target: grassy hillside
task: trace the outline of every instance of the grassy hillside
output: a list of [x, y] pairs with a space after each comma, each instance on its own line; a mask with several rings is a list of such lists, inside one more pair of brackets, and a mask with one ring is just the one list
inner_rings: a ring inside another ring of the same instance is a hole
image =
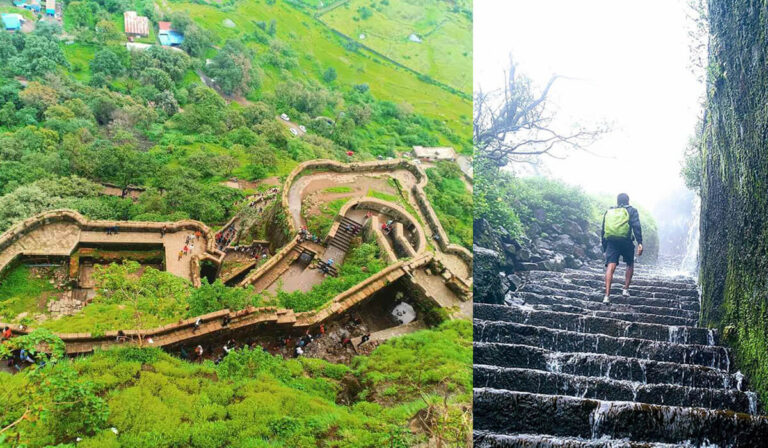
[[[447, 442], [459, 440], [464, 447], [471, 430], [471, 419], [466, 419], [471, 400], [472, 369], [471, 323], [456, 320], [431, 331], [422, 331], [386, 342], [367, 357], [358, 357], [348, 366], [307, 358], [285, 360], [255, 348], [232, 351], [219, 365], [188, 363], [156, 349], [125, 348], [107, 351], [74, 360], [65, 359], [16, 374], [0, 373], [0, 394], [7, 398], [0, 415], [1, 426], [20, 420], [0, 436], [0, 444], [11, 442], [15, 447], [72, 446], [85, 447], [280, 447], [385, 447], [403, 448], [425, 442], [424, 430], [409, 431], [409, 420], [430, 410], [429, 429]], [[18, 343], [29, 346], [40, 335]]]
[[[308, 13], [281, 0], [273, 3], [255, 0], [243, 0], [228, 8], [188, 2], [169, 2], [165, 4], [170, 11], [185, 11], [197, 24], [213, 33], [215, 43], [220, 44], [229, 39], [246, 39], [256, 31], [259, 20], [268, 23], [274, 19], [276, 26], [276, 37], [296, 59], [297, 66], [287, 69], [293, 76], [320, 80], [328, 67], [333, 67], [338, 75], [335, 83], [352, 85], [366, 82], [376, 98], [409, 105], [416, 112], [445, 121], [452, 130], [464, 138], [469, 139], [471, 131], [471, 101], [449, 93], [445, 90], [420, 79], [415, 75], [345, 41]], [[283, 70], [268, 67], [264, 69], [264, 80], [261, 91], [253, 96], [262, 96], [284, 78]], [[270, 47], [257, 41], [249, 40], [246, 44], [258, 53], [275, 50], [274, 45]], [[461, 71], [471, 77], [471, 63], [462, 65]], [[228, 20], [234, 23], [234, 28], [224, 23]]]
[[324, 23], [362, 44], [420, 73], [467, 93], [472, 90], [472, 4], [461, 5], [462, 2], [448, 2], [441, 0], [415, 1], [411, 0], [351, 0], [319, 17]]

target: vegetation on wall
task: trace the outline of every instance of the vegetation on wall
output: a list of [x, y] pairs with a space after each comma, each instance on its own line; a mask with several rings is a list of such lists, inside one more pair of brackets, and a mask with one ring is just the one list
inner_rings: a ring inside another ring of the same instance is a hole
[[[768, 221], [768, 197], [765, 192], [768, 176], [764, 129], [768, 120], [763, 103], [753, 99], [765, 97], [768, 84], [768, 71], [763, 64], [753, 64], [751, 60], [766, 60], [766, 49], [761, 44], [768, 13], [764, 5], [756, 5], [743, 1], [726, 2], [715, 0], [708, 3], [710, 38], [707, 72], [707, 99], [701, 144], [696, 146], [696, 153], [700, 154], [701, 184], [700, 280], [702, 291], [701, 324], [720, 328], [727, 341], [734, 349], [737, 368], [743, 371], [764, 404], [768, 399], [768, 303], [766, 297], [768, 282], [765, 273], [768, 269]], [[748, 60], [743, 58], [746, 53], [753, 54]]]

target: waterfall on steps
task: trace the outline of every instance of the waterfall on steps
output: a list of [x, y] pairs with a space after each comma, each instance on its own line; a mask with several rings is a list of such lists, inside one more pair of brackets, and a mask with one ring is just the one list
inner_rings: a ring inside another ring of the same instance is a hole
[[693, 201], [692, 213], [690, 219], [689, 227], [686, 242], [685, 254], [680, 264], [680, 270], [689, 273], [696, 275], [698, 274], [698, 256], [699, 246], [700, 224], [700, 215], [701, 201], [699, 196], [695, 194]]

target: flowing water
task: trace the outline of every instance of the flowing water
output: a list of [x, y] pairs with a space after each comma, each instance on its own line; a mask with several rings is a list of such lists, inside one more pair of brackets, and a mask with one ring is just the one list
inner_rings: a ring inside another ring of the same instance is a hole
[[[755, 393], [749, 391], [749, 382], [741, 372], [731, 372], [730, 350], [720, 345], [716, 330], [696, 327], [700, 304], [696, 281], [689, 275], [670, 276], [668, 271], [649, 272], [646, 266], [636, 274], [629, 298], [614, 295], [611, 304], [601, 304], [602, 270], [597, 268], [559, 272], [529, 271], [526, 286], [508, 296], [507, 305], [474, 304], [474, 406], [475, 446], [480, 447], [614, 447], [665, 446], [750, 447], [768, 443], [768, 421]], [[614, 286], [618, 292], [623, 272], [617, 272]]]
[[698, 271], [698, 256], [699, 246], [700, 224], [700, 216], [701, 202], [699, 196], [695, 195], [686, 242], [685, 254], [680, 264], [679, 269], [683, 272], [691, 273], [695, 275]]

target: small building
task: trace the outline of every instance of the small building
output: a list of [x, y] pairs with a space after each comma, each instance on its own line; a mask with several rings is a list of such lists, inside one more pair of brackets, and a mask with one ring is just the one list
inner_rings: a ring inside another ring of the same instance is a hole
[[56, 14], [56, 0], [46, 0], [46, 4], [45, 11], [46, 15], [51, 16], [55, 16]]
[[40, 0], [31, 0], [23, 6], [25, 7], [25, 8], [33, 12], [38, 13], [41, 11], [41, 7]]
[[184, 39], [183, 34], [173, 29], [172, 30], [171, 22], [158, 22], [158, 38], [162, 46], [177, 47], [181, 45]]
[[452, 162], [456, 157], [456, 153], [452, 147], [433, 147], [413, 146], [413, 152], [415, 157], [421, 159], [433, 161], [447, 160]]
[[4, 26], [5, 30], [10, 31], [16, 31], [21, 29], [21, 25], [23, 21], [22, 15], [17, 14], [2, 14], [1, 18]]
[[26, 4], [26, 0], [13, 0], [13, 4], [14, 6], [24, 8]]
[[124, 30], [129, 38], [139, 38], [148, 37], [149, 33], [149, 19], [144, 16], [138, 16], [135, 11], [126, 11], [124, 14]]

